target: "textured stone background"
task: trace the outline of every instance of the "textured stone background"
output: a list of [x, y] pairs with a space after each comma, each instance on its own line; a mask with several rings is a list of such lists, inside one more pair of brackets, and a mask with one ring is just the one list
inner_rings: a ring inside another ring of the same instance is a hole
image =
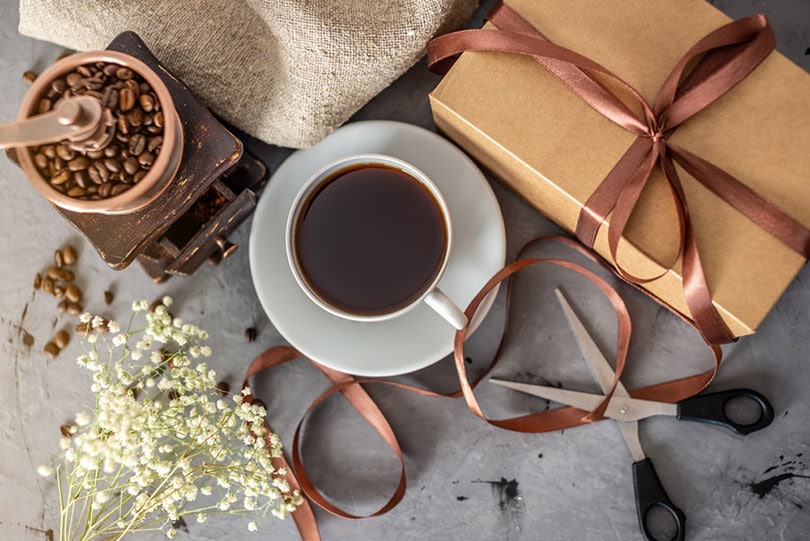
[[[0, 540], [43, 540], [42, 530], [59, 526], [55, 484], [39, 478], [33, 471], [57, 451], [58, 428], [89, 398], [86, 376], [72, 361], [81, 349], [75, 340], [57, 360], [48, 360], [40, 350], [55, 331], [74, 322], [56, 312], [53, 299], [31, 289], [33, 274], [47, 267], [54, 249], [69, 241], [80, 249], [80, 282], [87, 294], [86, 307], [121, 317], [132, 299], [174, 295], [177, 315], [210, 330], [216, 368], [235, 386], [248, 362], [265, 348], [283, 343], [257, 302], [249, 273], [247, 246], [250, 223], [245, 223], [231, 239], [244, 247], [218, 268], [205, 266], [193, 277], [155, 286], [137, 266], [112, 272], [28, 184], [22, 173], [3, 157], [0, 166], [3, 200], [0, 215]], [[426, 539], [585, 540], [640, 539], [634, 508], [630, 457], [615, 425], [607, 422], [558, 433], [534, 435], [516, 434], [490, 427], [472, 415], [461, 401], [427, 399], [377, 385], [368, 388], [390, 420], [405, 453], [409, 489], [402, 503], [386, 516], [360, 521], [344, 520], [316, 511], [324, 540]], [[688, 538], [698, 540], [766, 539], [807, 540], [810, 530], [810, 368], [810, 267], [805, 267], [756, 334], [726, 348], [726, 360], [714, 388], [751, 385], [771, 398], [778, 414], [771, 428], [744, 438], [713, 427], [657, 418], [641, 423], [641, 440], [670, 495], [688, 515]], [[304, 451], [311, 474], [326, 495], [351, 512], [369, 513], [385, 502], [396, 483], [398, 464], [377, 437], [337, 399], [312, 416]], [[518, 278], [508, 350], [495, 374], [504, 378], [544, 379], [584, 390], [596, 391], [551, 293], [553, 285], [570, 283], [570, 277], [546, 272]], [[622, 290], [634, 318], [635, 329], [626, 381], [628, 387], [697, 371], [710, 365], [710, 357], [696, 335], [680, 321], [632, 291]], [[3, 1], [0, 12], [0, 123], [12, 120], [26, 87], [19, 77], [25, 69], [43, 70], [61, 52], [60, 48], [17, 35], [17, 1]], [[297, 418], [327, 384], [314, 368], [299, 360], [258, 381], [258, 390], [269, 406], [273, 425], [289, 443]], [[765, 11], [775, 27], [780, 51], [810, 71], [810, 4], [805, 0], [714, 1], [733, 18]], [[439, 80], [421, 63], [365, 107], [356, 117], [400, 120], [433, 128], [426, 96]], [[509, 258], [529, 238], [558, 229], [496, 183], [492, 183], [506, 220]], [[477, 393], [486, 412], [493, 417], [505, 417], [544, 407], [543, 401], [483, 385]], [[502, 297], [467, 347], [473, 371], [484, 366], [497, 341], [504, 310]], [[201, 526], [191, 521], [178, 539], [241, 539], [247, 536], [243, 520], [216, 518]], [[603, 344], [610, 345], [612, 329], [596, 322], [608, 314], [603, 302], [576, 286], [570, 295]], [[451, 363], [445, 360], [432, 367], [399, 379], [443, 391], [455, 388]], [[292, 523], [267, 520], [255, 539], [298, 539]], [[249, 146], [275, 168], [290, 152], [250, 142]], [[242, 334], [249, 325], [259, 329], [258, 341], [247, 345]], [[102, 291], [112, 288], [118, 299], [109, 309], [102, 304]], [[29, 349], [21, 342], [21, 328], [35, 336], [36, 344]]]

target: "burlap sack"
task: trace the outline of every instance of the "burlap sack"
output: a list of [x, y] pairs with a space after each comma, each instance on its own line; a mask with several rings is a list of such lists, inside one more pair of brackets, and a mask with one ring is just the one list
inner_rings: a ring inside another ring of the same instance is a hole
[[429, 38], [462, 25], [472, 14], [478, 0], [20, 0], [20, 33], [77, 50], [103, 50], [117, 34], [127, 29], [137, 32], [154, 54], [189, 86], [216, 113], [239, 128], [271, 144], [289, 147], [304, 147], [316, 144], [422, 57]]

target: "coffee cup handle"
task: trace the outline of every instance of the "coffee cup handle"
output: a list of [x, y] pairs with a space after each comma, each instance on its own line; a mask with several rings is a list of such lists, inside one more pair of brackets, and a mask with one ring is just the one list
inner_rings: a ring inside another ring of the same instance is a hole
[[468, 323], [468, 319], [459, 307], [437, 287], [434, 287], [424, 299], [429, 306], [454, 327], [459, 330], [463, 329]]

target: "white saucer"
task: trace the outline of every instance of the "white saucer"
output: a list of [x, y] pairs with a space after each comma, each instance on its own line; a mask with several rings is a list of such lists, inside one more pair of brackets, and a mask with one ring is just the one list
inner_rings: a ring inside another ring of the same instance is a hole
[[[383, 153], [408, 161], [426, 173], [442, 191], [450, 210], [454, 237], [453, 249], [446, 272], [439, 285], [463, 310], [486, 282], [504, 264], [506, 245], [504, 224], [498, 203], [485, 177], [468, 157], [442, 137], [419, 127], [394, 121], [362, 121], [344, 125], [314, 147], [293, 153], [274, 173], [257, 204], [254, 214], [249, 242], [250, 269], [259, 300], [276, 329], [296, 348], [311, 359], [333, 369], [356, 375], [379, 377], [408, 373], [428, 366], [451, 353], [455, 330], [427, 305], [420, 305], [395, 320], [367, 323], [346, 320], [330, 314], [312, 302], [298, 286], [287, 263], [284, 234], [287, 216], [294, 197], [307, 178], [323, 165], [342, 156], [358, 153]], [[471, 326], [473, 331], [489, 311], [495, 296], [494, 290], [480, 307]]]

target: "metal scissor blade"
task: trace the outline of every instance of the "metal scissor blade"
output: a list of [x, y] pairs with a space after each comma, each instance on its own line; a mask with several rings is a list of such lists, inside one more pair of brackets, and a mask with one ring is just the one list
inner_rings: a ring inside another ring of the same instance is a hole
[[572, 406], [585, 411], [590, 411], [597, 407], [603, 400], [604, 396], [552, 387], [522, 383], [496, 379], [490, 379], [489, 382], [559, 403]]
[[[571, 326], [580, 348], [591, 370], [598, 382], [603, 392], [607, 393], [612, 386], [615, 373], [610, 365], [560, 290], [555, 288], [555, 293]], [[634, 407], [631, 409], [618, 403], [623, 397], [629, 397], [629, 393], [619, 380], [615, 387], [613, 396], [605, 411], [605, 416], [617, 419], [621, 433], [635, 462], [642, 461], [645, 457], [638, 433], [638, 424], [637, 420], [654, 414], [636, 415], [638, 408]], [[667, 410], [659, 413], [672, 414]]]
[[[569, 322], [581, 350], [603, 392], [607, 393], [613, 384], [615, 373], [610, 365], [560, 290], [555, 288], [555, 293]], [[614, 395], [619, 396], [629, 396], [620, 380], [615, 388]]]
[[[498, 379], [490, 379], [489, 382], [496, 384], [586, 411], [590, 411], [594, 409], [604, 400], [605, 396], [583, 392]], [[635, 421], [656, 415], [664, 415], [675, 416], [677, 412], [677, 405], [618, 396], [614, 395], [605, 410], [604, 416], [624, 422]]]

